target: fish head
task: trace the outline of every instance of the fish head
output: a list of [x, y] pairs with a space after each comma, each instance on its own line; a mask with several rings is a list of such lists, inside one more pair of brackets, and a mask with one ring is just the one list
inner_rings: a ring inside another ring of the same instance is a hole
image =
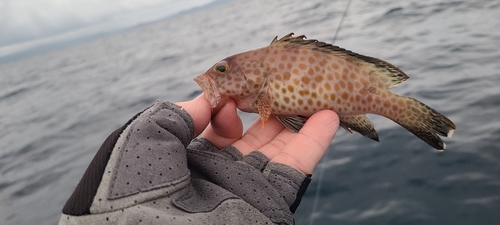
[[247, 88], [245, 84], [244, 63], [238, 63], [232, 56], [218, 62], [210, 68], [204, 73], [195, 77], [194, 80], [202, 89], [205, 93], [206, 97], [210, 103], [212, 108], [214, 108], [227, 97], [231, 97], [236, 98], [236, 96], [241, 96]]

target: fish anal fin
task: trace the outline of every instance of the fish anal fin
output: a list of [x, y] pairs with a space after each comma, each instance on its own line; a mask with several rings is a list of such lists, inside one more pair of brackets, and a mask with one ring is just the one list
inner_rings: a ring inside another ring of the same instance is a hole
[[284, 117], [280, 116], [276, 116], [276, 119], [285, 127], [294, 132], [299, 132], [302, 127], [303, 127], [307, 120], [307, 118], [306, 117], [298, 116]]
[[352, 133], [351, 130], [357, 132], [370, 139], [374, 140], [378, 142], [379, 141], [378, 134], [369, 120], [366, 116], [367, 115], [356, 115], [354, 116], [340, 116], [340, 125], [345, 129]]

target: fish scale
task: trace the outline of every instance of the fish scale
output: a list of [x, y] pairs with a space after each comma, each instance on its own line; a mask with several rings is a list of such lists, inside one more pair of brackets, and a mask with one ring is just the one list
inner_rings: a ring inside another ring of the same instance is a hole
[[408, 79], [407, 75], [397, 67], [383, 60], [358, 54], [339, 47], [312, 39], [307, 39], [303, 34], [294, 38], [292, 32], [280, 39], [274, 38], [269, 46], [241, 53], [228, 57], [217, 63], [204, 73], [194, 79], [204, 91], [213, 108], [224, 103], [227, 98], [232, 98], [240, 110], [253, 113], [259, 113], [263, 127], [270, 116], [274, 116], [286, 127], [293, 131], [298, 132], [308, 118], [316, 112], [325, 109], [333, 110], [339, 115], [341, 126], [350, 132], [355, 131], [371, 139], [378, 141], [378, 136], [373, 126], [366, 116], [367, 113], [377, 114], [388, 118], [399, 124], [436, 149], [444, 150], [446, 146], [438, 135], [450, 137], [456, 128], [453, 122], [435, 110], [413, 98], [392, 93], [389, 89]]

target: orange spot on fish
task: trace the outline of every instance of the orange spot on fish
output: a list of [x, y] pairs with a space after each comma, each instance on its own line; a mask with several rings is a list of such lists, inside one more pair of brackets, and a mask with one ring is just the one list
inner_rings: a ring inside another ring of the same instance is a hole
[[325, 83], [324, 86], [327, 91], [330, 91], [332, 87], [331, 86], [329, 83]]
[[308, 75], [312, 76], [316, 73], [315, 72], [311, 67], [308, 71]]
[[315, 63], [315, 61], [316, 61], [314, 57], [312, 57], [312, 56], [308, 58], [308, 62], [311, 64]]
[[319, 75], [315, 77], [315, 81], [319, 83], [323, 81], [324, 77], [321, 75]]
[[303, 97], [310, 94], [309, 90], [300, 90], [299, 93], [300, 96]]
[[338, 92], [340, 91], [340, 87], [338, 83], [335, 83], [334, 86], [335, 91]]
[[355, 80], [357, 77], [358, 76], [354, 73], [352, 72], [349, 74], [350, 78], [350, 79]]
[[293, 92], [294, 91], [294, 87], [292, 85], [288, 85], [288, 87], [287, 87], [289, 92]]
[[346, 84], [344, 80], [340, 80], [339, 82], [340, 88], [345, 89], [346, 88]]
[[332, 69], [337, 70], [339, 69], [339, 65], [336, 63], [332, 63], [331, 65]]
[[347, 87], [348, 91], [353, 92], [354, 90], [354, 86], [352, 82], [348, 82], [347, 85]]
[[343, 100], [347, 100], [349, 96], [347, 92], [343, 92], [341, 95], [341, 97]]
[[284, 72], [283, 77], [284, 80], [289, 80], [291, 78], [291, 74], [288, 72]]
[[304, 75], [301, 79], [301, 81], [305, 84], [309, 84], [311, 80], [310, 79], [309, 77], [305, 76]]
[[319, 64], [321, 67], [325, 67], [327, 65], [327, 61], [328, 60], [324, 59], [320, 61]]
[[297, 57], [295, 56], [291, 56], [290, 59], [292, 62], [296, 62], [297, 61]]
[[390, 101], [386, 100], [387, 101], [384, 101], [383, 105], [385, 108], [389, 108], [390, 106]]
[[361, 83], [359, 81], [355, 81], [354, 84], [355, 89], [360, 89], [361, 87]]
[[304, 70], [308, 69], [307, 68], [307, 65], [303, 63], [300, 63], [299, 65], [299, 69]]

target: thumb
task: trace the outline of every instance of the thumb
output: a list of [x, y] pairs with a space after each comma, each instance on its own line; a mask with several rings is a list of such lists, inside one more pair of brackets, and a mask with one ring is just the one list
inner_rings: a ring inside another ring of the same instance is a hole
[[194, 137], [198, 136], [207, 126], [209, 122], [211, 117], [212, 111], [210, 104], [206, 98], [204, 93], [203, 93], [194, 99], [189, 101], [175, 103], [188, 112], [192, 118], [194, 122], [195, 132]]

